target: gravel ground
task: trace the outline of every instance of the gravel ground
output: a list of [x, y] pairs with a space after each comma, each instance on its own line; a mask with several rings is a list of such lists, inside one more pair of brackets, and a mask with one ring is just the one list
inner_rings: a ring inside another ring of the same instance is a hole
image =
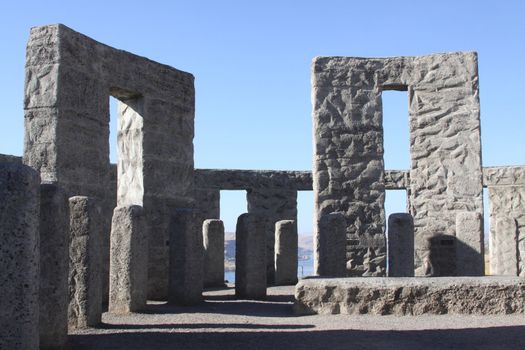
[[410, 317], [382, 316], [350, 316], [344, 315], [295, 317], [292, 312], [293, 287], [273, 287], [268, 289], [268, 301], [235, 300], [233, 288], [205, 292], [205, 303], [194, 307], [177, 307], [157, 302], [150, 302], [145, 313], [116, 316], [107, 313], [103, 314], [103, 324], [99, 327], [70, 333], [71, 349], [113, 349], [117, 350], [150, 349], [160, 350], [171, 349], [368, 349], [525, 349], [525, 315], [493, 316], [451, 316], [447, 315]]

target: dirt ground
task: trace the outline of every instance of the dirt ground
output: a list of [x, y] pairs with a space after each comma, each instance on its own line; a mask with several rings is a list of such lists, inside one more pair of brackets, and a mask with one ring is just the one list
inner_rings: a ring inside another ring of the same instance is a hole
[[113, 349], [117, 350], [150, 349], [160, 350], [171, 349], [383, 349], [525, 349], [525, 315], [489, 316], [452, 316], [448, 315], [411, 317], [381, 316], [350, 316], [344, 315], [295, 317], [292, 312], [293, 287], [273, 287], [268, 289], [268, 301], [234, 300], [232, 288], [205, 292], [205, 303], [192, 307], [178, 307], [151, 301], [145, 313], [116, 316], [107, 313], [103, 314], [103, 324], [99, 327], [76, 332], [70, 335], [71, 349]]

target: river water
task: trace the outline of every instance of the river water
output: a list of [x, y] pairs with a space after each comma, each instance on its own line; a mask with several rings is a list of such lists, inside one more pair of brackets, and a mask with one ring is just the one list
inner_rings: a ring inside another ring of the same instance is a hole
[[[300, 260], [298, 263], [298, 278], [302, 278], [308, 276], [313, 275], [313, 259], [310, 259], [306, 260]], [[235, 281], [235, 271], [229, 271], [225, 272], [225, 280], [229, 282], [230, 283], [234, 283]]]

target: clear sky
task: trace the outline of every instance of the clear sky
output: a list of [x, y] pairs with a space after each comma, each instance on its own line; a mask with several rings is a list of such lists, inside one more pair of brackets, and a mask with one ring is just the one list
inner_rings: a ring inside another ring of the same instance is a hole
[[[477, 51], [479, 55], [480, 88], [484, 166], [525, 164], [525, 114], [522, 104], [522, 81], [525, 77], [525, 1], [354, 1], [348, 0], [182, 1], [60, 1], [1, 1], [0, 6], [1, 72], [0, 153], [21, 155], [23, 146], [23, 93], [25, 48], [30, 27], [54, 23], [62, 23], [103, 43], [138, 54], [194, 74], [196, 87], [195, 167], [221, 168], [309, 170], [311, 166], [311, 135], [310, 62], [314, 56], [333, 55], [374, 57], [424, 54], [455, 51]], [[408, 147], [407, 93], [390, 92], [384, 97], [385, 161], [387, 169], [405, 169], [409, 168]], [[222, 216], [229, 231], [233, 228], [236, 216], [245, 210], [244, 194], [224, 193]], [[299, 199], [299, 230], [311, 233], [311, 193], [301, 193]], [[387, 193], [387, 212], [403, 210], [402, 194]]]

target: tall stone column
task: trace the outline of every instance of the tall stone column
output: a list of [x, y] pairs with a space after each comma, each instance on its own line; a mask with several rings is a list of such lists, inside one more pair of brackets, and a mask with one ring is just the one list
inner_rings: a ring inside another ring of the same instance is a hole
[[170, 231], [170, 243], [169, 287], [168, 302], [173, 304], [185, 306], [197, 304], [202, 301], [203, 277], [203, 250], [201, 225], [198, 213], [193, 209], [176, 209], [171, 216]]
[[37, 172], [27, 166], [13, 163], [0, 163], [0, 301], [0, 349], [29, 350], [39, 350], [39, 203], [39, 188], [40, 180]]
[[244, 213], [238, 219], [236, 229], [236, 252], [235, 293], [237, 298], [256, 299], [264, 299], [266, 296], [267, 280], [266, 275], [266, 240], [267, 220], [264, 219], [254, 214]]
[[70, 329], [92, 327], [101, 323], [103, 290], [102, 285], [102, 241], [100, 225], [101, 209], [92, 198], [81, 196], [77, 196], [69, 198], [70, 223], [69, 275], [69, 301], [68, 322]]
[[224, 280], [224, 225], [221, 220], [213, 219], [209, 219], [204, 221], [202, 230], [203, 234], [204, 258], [204, 287], [222, 287], [225, 285]]
[[145, 308], [147, 301], [147, 287], [148, 239], [143, 211], [142, 207], [134, 205], [129, 206], [115, 208], [112, 221], [110, 259], [109, 309], [110, 313], [122, 314], [141, 311]]
[[295, 285], [298, 280], [297, 276], [298, 262], [298, 242], [297, 225], [294, 220], [280, 220], [275, 225], [275, 285]]
[[40, 204], [40, 297], [39, 305], [40, 310], [40, 349], [60, 349], [66, 346], [67, 341], [68, 319], [68, 301], [69, 293], [68, 284], [69, 262], [69, 242], [70, 238], [69, 221], [69, 203], [64, 191], [55, 184], [42, 184], [40, 188], [41, 199]]
[[334, 213], [326, 214], [321, 217], [317, 223], [318, 233], [314, 240], [314, 270], [317, 275], [328, 277], [342, 277], [346, 276], [346, 220], [342, 213], [336, 212]]
[[247, 191], [247, 195], [248, 213], [257, 215], [266, 220], [266, 240], [267, 250], [266, 254], [267, 274], [267, 282], [272, 285], [275, 281], [275, 266], [274, 257], [275, 233], [274, 229], [276, 221], [285, 220], [297, 220], [297, 191], [284, 188], [273, 188], [269, 189], [259, 188], [257, 189], [251, 189]]
[[413, 220], [410, 214], [404, 213], [396, 213], [390, 215], [388, 219], [387, 244], [387, 250], [388, 260], [387, 273], [388, 277], [413, 277], [415, 272], [414, 259], [414, 235]]

